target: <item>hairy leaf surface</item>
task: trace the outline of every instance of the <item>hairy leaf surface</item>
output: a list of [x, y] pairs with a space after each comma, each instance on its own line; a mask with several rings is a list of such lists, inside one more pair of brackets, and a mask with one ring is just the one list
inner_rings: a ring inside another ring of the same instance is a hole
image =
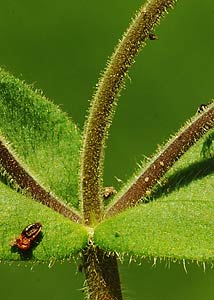
[[[51, 209], [24, 196], [8, 187], [4, 183], [0, 183], [0, 235], [1, 239], [0, 246], [0, 259], [5, 261], [9, 260], [12, 261], [33, 259], [34, 260], [44, 261], [69, 259], [73, 255], [80, 251], [87, 244], [88, 234], [84, 227], [69, 220]], [[11, 244], [19, 235], [26, 226], [36, 222], [42, 222], [42, 238], [40, 243], [34, 248], [26, 252], [19, 252], [12, 248]]]
[[72, 204], [77, 208], [78, 204], [77, 191], [78, 181], [77, 177], [78, 171], [79, 151], [81, 139], [79, 130], [73, 123], [70, 118], [42, 95], [40, 91], [34, 91], [26, 84], [15, 78], [0, 68], [0, 132], [3, 140], [9, 143], [9, 147], [27, 171], [41, 184], [49, 191], [51, 191], [61, 199]]
[[152, 196], [149, 203], [139, 205], [105, 221], [96, 227], [95, 234], [95, 243], [100, 247], [110, 251], [115, 251], [122, 254], [128, 254], [143, 257], [157, 257], [177, 259], [187, 259], [201, 261], [214, 261], [214, 241], [213, 237], [214, 229], [214, 158], [203, 159], [201, 155], [203, 144], [207, 137], [206, 136], [188, 151], [175, 165], [166, 176], [161, 186], [157, 187]]

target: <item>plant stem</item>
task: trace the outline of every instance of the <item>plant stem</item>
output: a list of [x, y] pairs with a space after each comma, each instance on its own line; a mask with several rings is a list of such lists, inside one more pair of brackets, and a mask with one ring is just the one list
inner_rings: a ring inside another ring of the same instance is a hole
[[55, 198], [49, 193], [29, 174], [12, 154], [4, 143], [0, 141], [0, 163], [7, 175], [6, 176], [10, 177], [17, 184], [21, 190], [30, 195], [33, 199], [49, 207], [56, 211], [75, 222], [80, 223], [82, 220], [78, 213], [74, 212], [71, 208], [66, 206], [66, 205]]
[[88, 296], [88, 299], [93, 300], [122, 300], [122, 296], [118, 268], [116, 255], [108, 254], [94, 245], [90, 245], [87, 249], [83, 251], [83, 265], [86, 277], [86, 292]]
[[193, 119], [193, 121], [186, 125], [166, 146], [163, 150], [150, 164], [137, 178], [130, 186], [126, 187], [126, 191], [115, 200], [110, 206], [107, 210], [105, 217], [109, 217], [114, 215], [128, 208], [136, 205], [142, 198], [146, 196], [147, 191], [151, 190], [157, 182], [169, 169], [190, 147], [203, 135], [210, 129], [214, 127], [214, 104], [210, 104], [207, 108], [205, 112], [198, 114], [196, 118]]
[[175, 4], [176, 0], [151, 0], [144, 4], [140, 9], [133, 21], [116, 48], [108, 64], [104, 73], [99, 81], [97, 90], [93, 98], [88, 118], [85, 126], [80, 174], [80, 197], [83, 207], [84, 218], [87, 225], [98, 222], [102, 219], [103, 210], [103, 206], [101, 193], [102, 185], [103, 159], [105, 142], [115, 108], [117, 98], [122, 86], [128, 70], [134, 61], [134, 59], [145, 42], [151, 32], [162, 16]]

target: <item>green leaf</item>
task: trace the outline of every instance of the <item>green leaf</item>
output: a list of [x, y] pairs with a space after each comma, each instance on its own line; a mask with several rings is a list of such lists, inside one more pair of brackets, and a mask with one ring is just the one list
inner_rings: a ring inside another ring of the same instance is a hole
[[[73, 255], [79, 252], [82, 248], [86, 246], [88, 239], [88, 233], [84, 227], [73, 222], [43, 205], [34, 201], [31, 199], [24, 196], [11, 189], [11, 188], [0, 182], [0, 243], [0, 260], [7, 261], [13, 261], [26, 259], [30, 259], [42, 261], [61, 260], [68, 259]], [[42, 222], [42, 234], [43, 236], [41, 242], [31, 251], [20, 253], [12, 249], [11, 244], [28, 224], [39, 222]]]
[[150, 202], [139, 205], [105, 221], [96, 227], [94, 237], [95, 243], [100, 247], [109, 251], [115, 251], [120, 254], [126, 254], [143, 257], [156, 257], [178, 259], [186, 259], [200, 261], [214, 261], [214, 241], [213, 237], [214, 227], [214, 159], [203, 159], [201, 156], [202, 145], [207, 138], [207, 134], [183, 156], [167, 174], [161, 186], [157, 188]]
[[[49, 101], [38, 91], [33, 91], [29, 86], [0, 69], [0, 140], [18, 161], [22, 168], [42, 186], [46, 189], [48, 195], [49, 191], [62, 201], [78, 208], [78, 170], [79, 152], [81, 141], [80, 132], [67, 115], [59, 110], [54, 104]], [[13, 179], [8, 173], [7, 175], [2, 165], [0, 169], [1, 173], [0, 190], [0, 259], [5, 261], [22, 260], [26, 260], [31, 259], [41, 261], [46, 261], [67, 259], [78, 252], [85, 247], [88, 241], [88, 233], [85, 227], [72, 221], [42, 204], [35, 201], [29, 196], [22, 194], [15, 189], [17, 186], [13, 184]], [[26, 251], [20, 251], [17, 247], [11, 246], [22, 232], [25, 227], [39, 221], [42, 225], [42, 233], [37, 241]], [[6, 160], [4, 155], [2, 161]]]
[[72, 122], [70, 118], [53, 104], [44, 97], [40, 91], [34, 91], [26, 84], [0, 69], [0, 130], [2, 138], [8, 143], [11, 150], [29, 173], [41, 184], [49, 191], [53, 192], [59, 198], [71, 204], [77, 208], [78, 204], [77, 190], [78, 186], [78, 170], [79, 152], [81, 140], [80, 133], [77, 127]]

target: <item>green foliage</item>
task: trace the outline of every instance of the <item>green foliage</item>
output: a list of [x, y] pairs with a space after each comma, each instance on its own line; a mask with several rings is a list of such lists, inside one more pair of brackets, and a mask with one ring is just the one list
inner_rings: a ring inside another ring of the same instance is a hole
[[45, 261], [69, 259], [73, 255], [79, 252], [82, 248], [86, 246], [88, 238], [88, 233], [84, 227], [71, 221], [43, 205], [32, 200], [18, 193], [3, 183], [0, 183], [0, 234], [1, 238], [0, 249], [0, 259], [6, 261], [14, 261], [23, 259], [23, 257], [16, 251], [11, 248], [11, 244], [19, 235], [27, 225], [36, 222], [41, 222], [43, 226], [42, 229], [43, 238], [36, 248], [24, 258], [25, 259], [32, 259], [38, 261]]
[[[50, 191], [60, 198], [60, 200], [78, 208], [77, 188], [78, 184], [77, 172], [78, 174], [78, 163], [79, 151], [81, 140], [79, 131], [67, 116], [63, 113], [53, 104], [44, 97], [38, 91], [34, 92], [30, 87], [1, 69], [0, 72], [0, 117], [1, 139], [15, 156], [24, 168], [41, 184], [45, 187], [48, 192]], [[60, 259], [68, 258], [79, 251], [86, 245], [88, 238], [88, 234], [86, 229], [80, 225], [74, 223], [59, 214], [39, 203], [18, 193], [15, 188], [13, 181], [2, 168], [0, 188], [0, 234], [1, 238], [0, 255], [0, 259], [9, 260], [20, 260], [21, 257], [18, 252], [13, 252], [10, 245], [13, 239], [18, 236], [27, 225], [38, 221], [43, 224], [42, 232], [45, 237], [39, 245], [33, 251], [32, 259], [43, 261], [49, 261], [51, 258]]]
[[[109, 251], [115, 251], [121, 255], [126, 254], [143, 257], [165, 257], [175, 259], [188, 259], [200, 261], [210, 261], [214, 259], [214, 243], [212, 237], [214, 226], [214, 214], [213, 189], [212, 185], [213, 179], [214, 162], [212, 158], [203, 158], [200, 153], [206, 149], [210, 150], [212, 143], [213, 132], [208, 134], [191, 148], [175, 165], [166, 175], [150, 196], [149, 203], [145, 203], [104, 221], [95, 228], [94, 241], [100, 248]], [[37, 92], [32, 91], [30, 87], [1, 70], [0, 77], [0, 125], [3, 141], [9, 143], [9, 147], [25, 168], [40, 182], [49, 190], [53, 192], [63, 200], [77, 207], [77, 179], [80, 139], [79, 131], [69, 118], [54, 105]], [[1, 173], [3, 181], [0, 185], [0, 233], [1, 237], [0, 258], [4, 260], [18, 260], [23, 259], [17, 251], [13, 252], [10, 244], [21, 232], [26, 225], [40, 221], [43, 225], [42, 233], [44, 237], [39, 245], [34, 249], [29, 258], [41, 261], [48, 261], [53, 258], [62, 260], [68, 258], [77, 253], [86, 246], [88, 239], [88, 230], [81, 225], [72, 222], [59, 214], [23, 195], [5, 184], [5, 174]]]
[[[55, 260], [65, 260], [81, 253], [86, 281], [85, 290], [89, 299], [122, 299], [116, 253], [122, 256], [149, 257], [177, 260], [188, 260], [205, 262], [214, 261], [214, 252], [213, 231], [214, 227], [213, 180], [214, 161], [213, 156], [213, 132], [202, 139], [203, 134], [214, 127], [214, 105], [201, 105], [198, 112], [153, 158], [139, 174], [134, 174], [132, 178], [110, 203], [104, 206], [103, 183], [103, 164], [105, 144], [118, 98], [129, 69], [134, 62], [137, 55], [149, 39], [153, 40], [153, 31], [161, 18], [176, 4], [176, 0], [148, 0], [141, 8], [118, 44], [99, 81], [91, 104], [82, 139], [79, 131], [68, 117], [42, 95], [41, 91], [33, 91], [29, 86], [0, 69], [0, 227], [0, 261], [14, 261], [27, 260], [51, 262]], [[39, 222], [40, 232], [28, 224]], [[180, 160], [171, 168], [178, 159]]]
[[143, 257], [157, 257], [177, 259], [186, 259], [200, 261], [214, 261], [214, 243], [213, 239], [214, 225], [214, 203], [213, 199], [214, 193], [213, 186], [214, 174], [214, 159], [205, 160], [201, 158], [200, 153], [205, 141], [207, 144], [207, 138], [205, 137], [188, 151], [175, 165], [167, 174], [161, 185], [158, 186], [151, 197], [149, 203], [145, 203], [126, 211], [115, 217], [109, 219], [97, 226], [94, 237], [95, 243], [100, 247], [108, 251], [115, 251], [120, 254], [126, 254]]
[[79, 152], [81, 140], [79, 130], [72, 122], [70, 118], [44, 97], [40, 91], [35, 92], [26, 84], [15, 78], [0, 68], [0, 130], [2, 138], [9, 144], [11, 150], [22, 163], [25, 167], [47, 190], [52, 192], [61, 199], [78, 207], [77, 189], [78, 185], [78, 178], [77, 180], [78, 168]]

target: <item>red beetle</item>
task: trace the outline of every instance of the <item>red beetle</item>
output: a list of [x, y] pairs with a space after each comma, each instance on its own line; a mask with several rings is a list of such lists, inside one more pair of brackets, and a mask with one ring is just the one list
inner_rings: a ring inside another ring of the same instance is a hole
[[21, 233], [12, 244], [11, 246], [15, 246], [16, 247], [20, 250], [25, 251], [29, 249], [37, 238], [42, 228], [42, 224], [39, 222], [28, 225], [29, 226], [25, 227]]

